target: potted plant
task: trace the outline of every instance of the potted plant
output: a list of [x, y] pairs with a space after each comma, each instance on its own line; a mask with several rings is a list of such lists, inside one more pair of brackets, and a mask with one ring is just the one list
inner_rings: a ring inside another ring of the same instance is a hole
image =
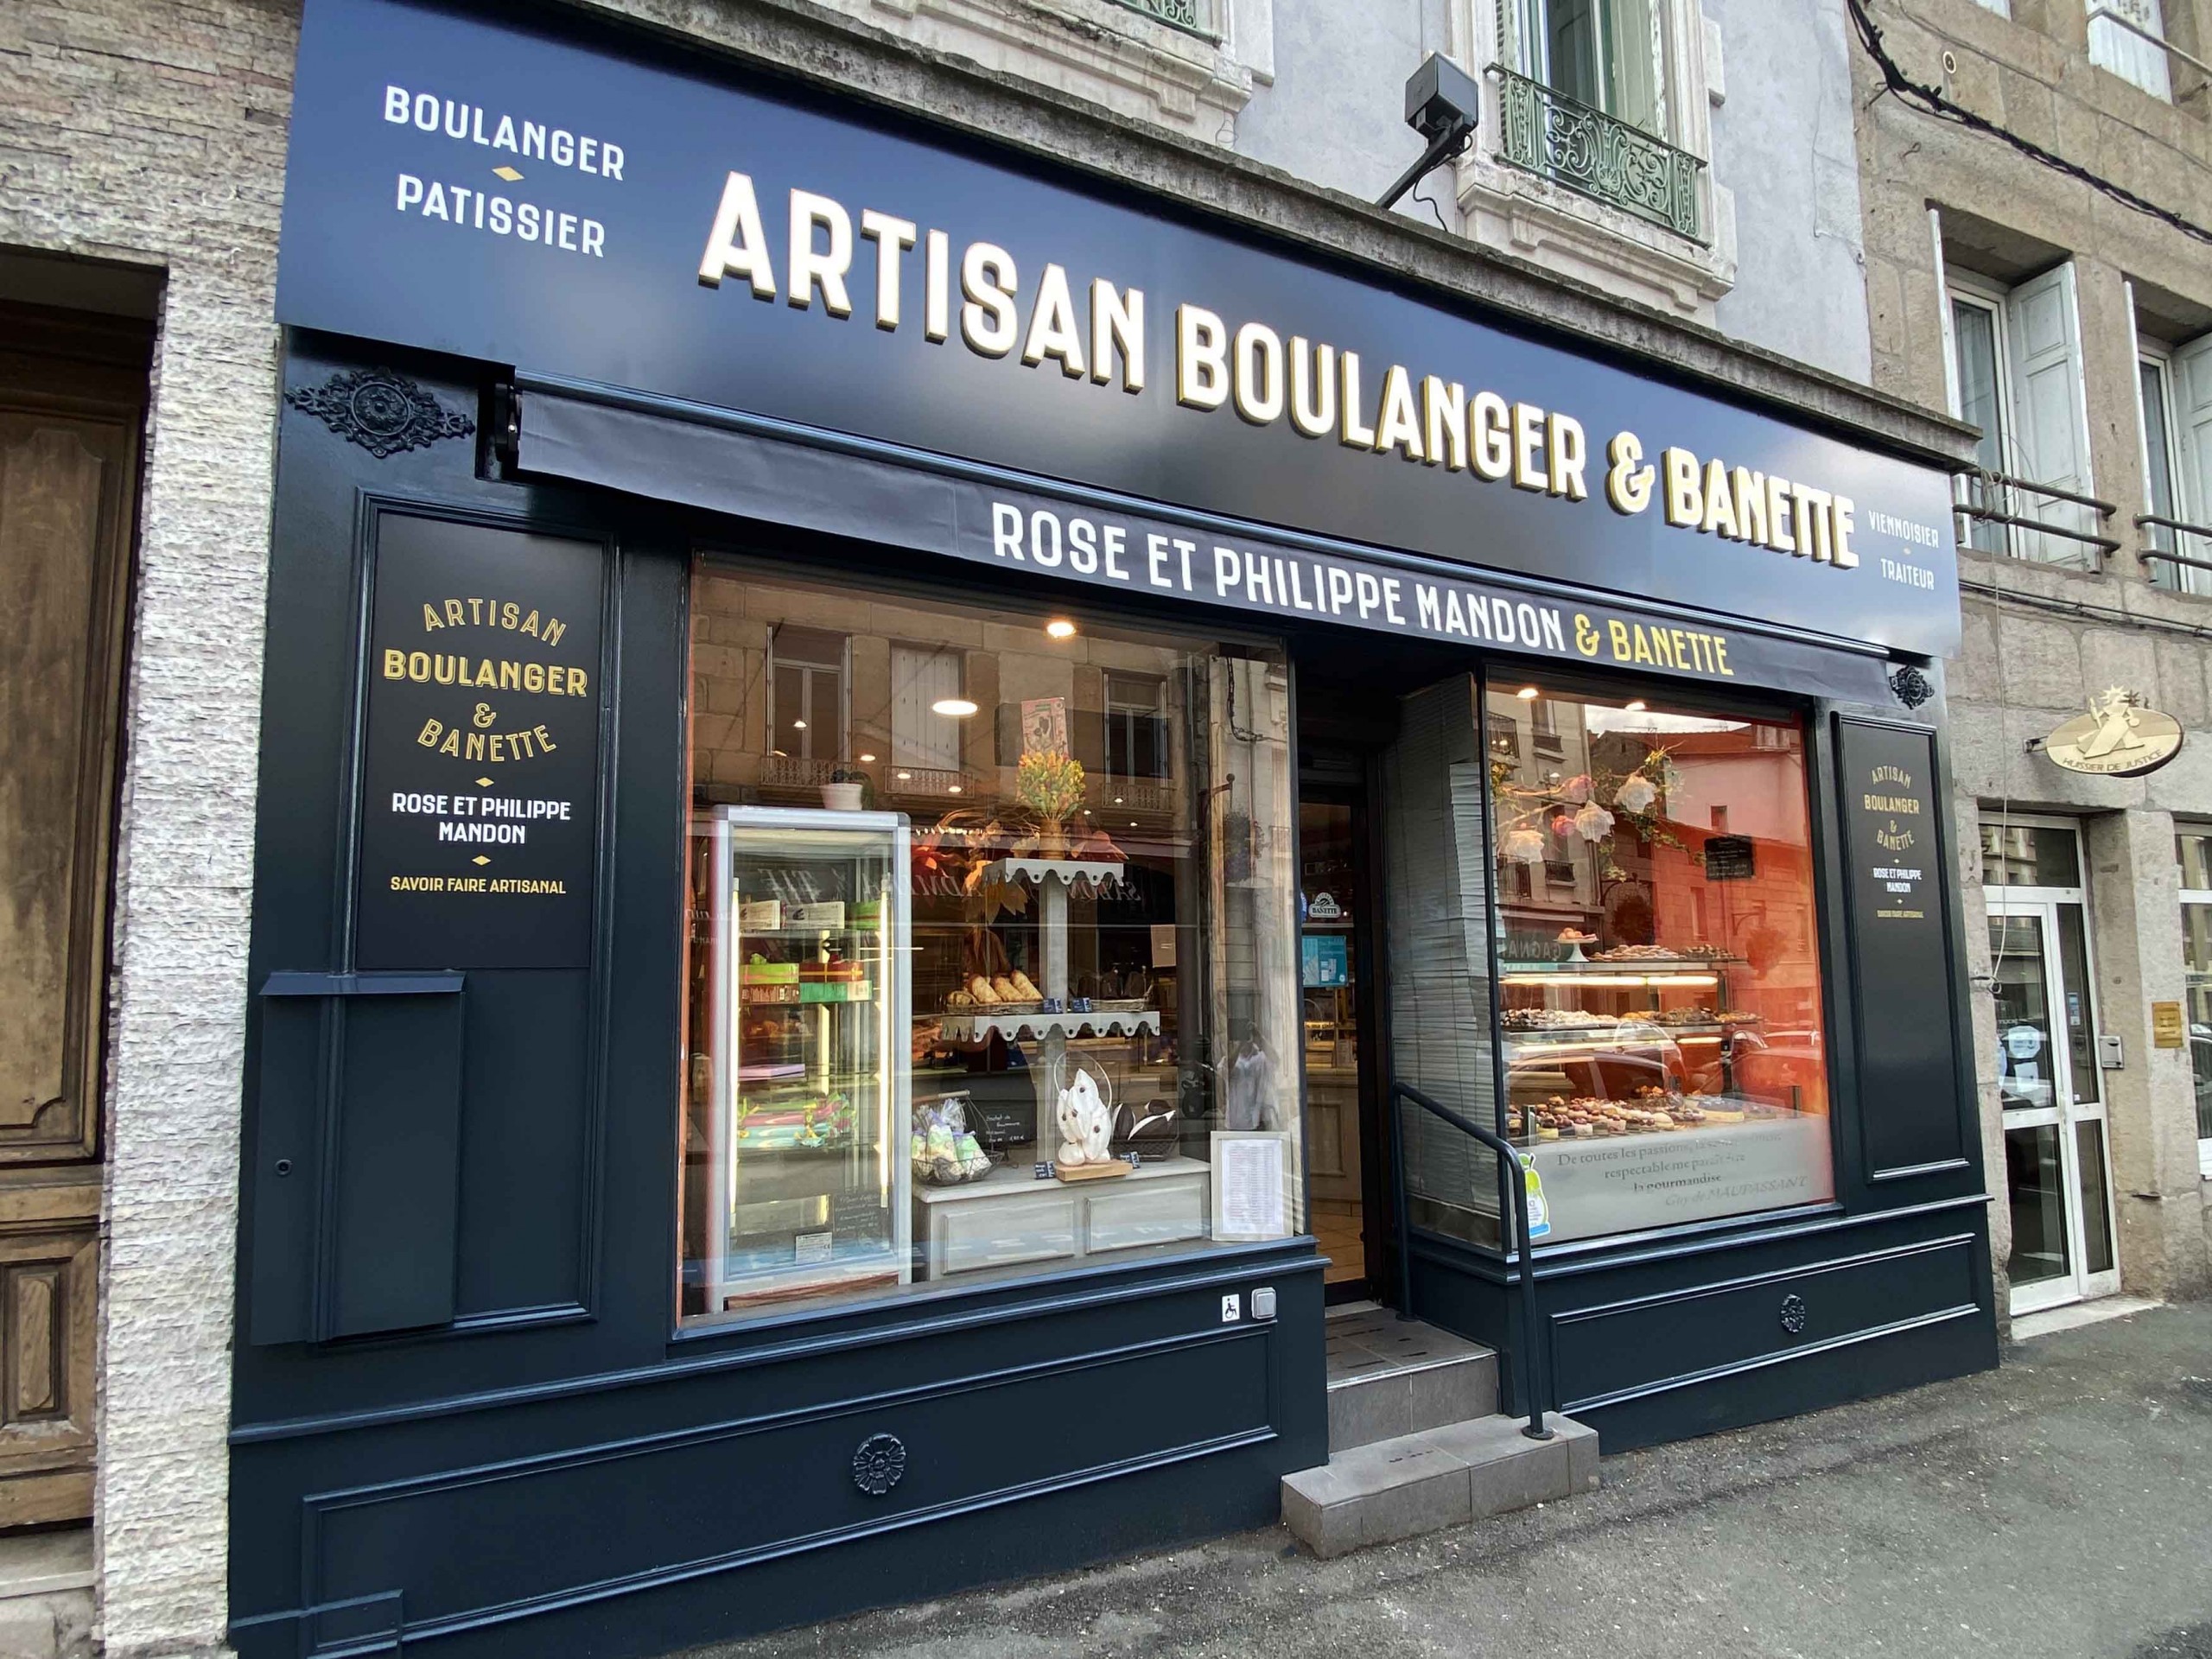
[[1040, 855], [1050, 858], [1064, 856], [1068, 845], [1064, 823], [1077, 811], [1084, 798], [1085, 783], [1084, 769], [1071, 756], [1057, 751], [1033, 751], [1021, 757], [1017, 771], [1016, 794], [1018, 800], [1038, 816]]
[[865, 772], [840, 765], [833, 771], [830, 779], [820, 786], [823, 806], [832, 810], [855, 811], [862, 809], [864, 790], [868, 781]]

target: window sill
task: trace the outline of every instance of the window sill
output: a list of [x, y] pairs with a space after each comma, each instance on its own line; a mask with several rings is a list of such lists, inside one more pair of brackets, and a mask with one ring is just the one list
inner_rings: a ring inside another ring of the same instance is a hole
[[1606, 292], [1713, 327], [1718, 302], [1735, 286], [1737, 270], [1733, 196], [1707, 171], [1705, 214], [1712, 241], [1702, 244], [1627, 209], [1616, 207], [1495, 157], [1496, 143], [1487, 137], [1457, 165], [1457, 198], [1474, 240], [1567, 275]]
[[823, 0], [833, 9], [926, 48], [969, 58], [986, 69], [1054, 88], [1130, 118], [1154, 123], [1207, 142], [1226, 142], [1224, 128], [1253, 95], [1254, 76], [1223, 41], [1112, 0]]

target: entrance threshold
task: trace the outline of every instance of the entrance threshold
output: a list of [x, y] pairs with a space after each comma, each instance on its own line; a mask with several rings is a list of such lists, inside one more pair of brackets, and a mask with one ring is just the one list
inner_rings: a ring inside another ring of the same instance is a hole
[[2013, 1318], [2011, 1325], [2012, 1340], [2018, 1342], [2146, 1312], [2164, 1305], [2157, 1300], [2119, 1295], [2113, 1295], [2063, 1305]]

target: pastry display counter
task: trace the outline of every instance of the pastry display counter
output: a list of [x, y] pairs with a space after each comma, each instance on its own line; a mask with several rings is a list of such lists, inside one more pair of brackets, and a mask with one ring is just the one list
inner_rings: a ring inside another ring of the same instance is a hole
[[1076, 1185], [1037, 1176], [1033, 1164], [1009, 1163], [995, 1168], [981, 1180], [962, 1185], [916, 1187], [914, 1229], [922, 1278], [934, 1281], [965, 1273], [1075, 1259], [1133, 1249], [1202, 1240], [1209, 1229], [1211, 1171], [1203, 1161], [1178, 1155], [1129, 1168], [1120, 1179]]

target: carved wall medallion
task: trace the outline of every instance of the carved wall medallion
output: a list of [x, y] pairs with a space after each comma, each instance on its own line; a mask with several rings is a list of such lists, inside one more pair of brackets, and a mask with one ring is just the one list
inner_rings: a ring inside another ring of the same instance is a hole
[[1808, 1306], [1802, 1297], [1793, 1293], [1784, 1296], [1780, 1309], [1780, 1322], [1785, 1332], [1793, 1336], [1802, 1332], [1808, 1321]]
[[1926, 674], [1916, 666], [1906, 664], [1897, 668], [1890, 677], [1890, 684], [1895, 695], [1908, 709], [1916, 709], [1931, 699], [1935, 692], [1933, 683]]
[[852, 1462], [853, 1478], [857, 1488], [870, 1497], [882, 1497], [900, 1483], [906, 1471], [907, 1458], [906, 1445], [895, 1435], [881, 1432], [867, 1438], [855, 1452]]
[[415, 382], [388, 370], [339, 372], [319, 386], [297, 388], [285, 394], [288, 404], [323, 421], [335, 434], [362, 447], [378, 459], [445, 439], [469, 436], [476, 429], [472, 417], [447, 410], [432, 394]]

